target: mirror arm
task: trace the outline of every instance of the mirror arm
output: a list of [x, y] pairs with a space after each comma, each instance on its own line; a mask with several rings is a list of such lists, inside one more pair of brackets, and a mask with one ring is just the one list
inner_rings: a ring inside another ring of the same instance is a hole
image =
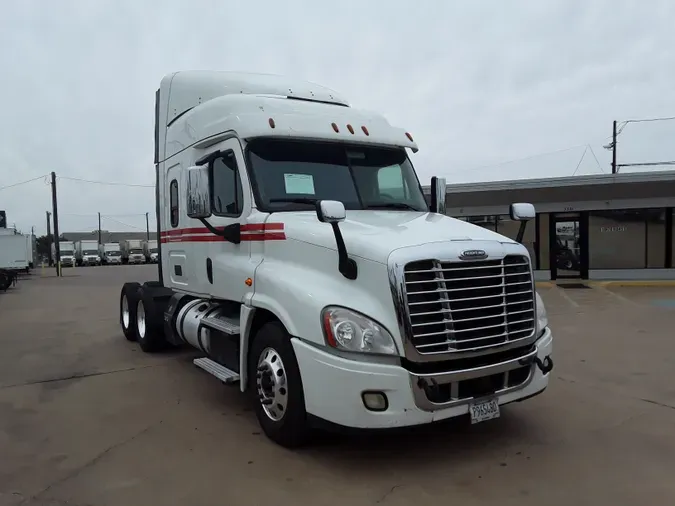
[[240, 244], [241, 240], [241, 229], [238, 223], [226, 226], [223, 230], [219, 230], [214, 227], [208, 222], [203, 218], [199, 218], [199, 221], [213, 234], [223, 238], [229, 242], [236, 244]]
[[347, 279], [354, 280], [357, 278], [358, 271], [356, 262], [348, 256], [345, 243], [338, 225], [338, 223], [333, 222], [331, 226], [333, 230], [337, 244], [339, 268], [340, 273]]
[[527, 225], [527, 221], [521, 221], [520, 224], [516, 239], [516, 243], [517, 242], [522, 244], [526, 227]]

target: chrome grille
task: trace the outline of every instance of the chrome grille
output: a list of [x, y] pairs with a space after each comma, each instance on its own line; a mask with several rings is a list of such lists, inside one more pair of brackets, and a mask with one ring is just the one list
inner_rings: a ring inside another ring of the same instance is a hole
[[516, 340], [528, 338], [534, 333], [535, 325], [534, 287], [528, 258], [520, 255], [510, 255], [498, 260], [443, 262], [432, 260], [422, 260], [408, 263], [405, 267], [405, 284], [408, 314], [412, 331], [412, 343], [420, 354], [429, 354], [466, 351], [490, 347]]

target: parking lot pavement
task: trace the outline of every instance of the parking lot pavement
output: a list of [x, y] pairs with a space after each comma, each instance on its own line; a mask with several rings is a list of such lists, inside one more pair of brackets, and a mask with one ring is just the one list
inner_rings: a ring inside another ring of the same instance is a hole
[[302, 500], [315, 505], [435, 505], [456, 502], [464, 504], [536, 505], [675, 503], [675, 385], [674, 309], [649, 302], [669, 297], [643, 288], [599, 289], [541, 288], [555, 334], [553, 379], [547, 393], [526, 402], [503, 408], [502, 418], [474, 426], [458, 421], [402, 433], [355, 437], [325, 436], [313, 448], [292, 452], [274, 445], [263, 436], [247, 403], [236, 388], [224, 386], [191, 364], [194, 354], [184, 351], [148, 356], [122, 337], [118, 323], [119, 287], [124, 280], [152, 279], [157, 270], [149, 265], [67, 269], [63, 278], [34, 275], [0, 297], [0, 505], [208, 505], [295, 504]]

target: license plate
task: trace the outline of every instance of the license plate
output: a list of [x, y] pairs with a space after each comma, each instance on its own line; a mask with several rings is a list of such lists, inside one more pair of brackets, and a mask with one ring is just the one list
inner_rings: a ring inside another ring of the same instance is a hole
[[487, 400], [479, 401], [470, 405], [469, 410], [472, 424], [479, 423], [488, 420], [500, 417], [500, 409], [497, 399], [489, 399]]

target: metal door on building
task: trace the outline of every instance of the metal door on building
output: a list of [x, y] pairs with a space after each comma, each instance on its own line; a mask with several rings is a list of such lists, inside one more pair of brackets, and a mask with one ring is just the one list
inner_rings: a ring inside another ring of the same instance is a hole
[[583, 212], [577, 213], [550, 213], [549, 236], [550, 246], [549, 250], [550, 258], [551, 279], [588, 279], [588, 214]]

